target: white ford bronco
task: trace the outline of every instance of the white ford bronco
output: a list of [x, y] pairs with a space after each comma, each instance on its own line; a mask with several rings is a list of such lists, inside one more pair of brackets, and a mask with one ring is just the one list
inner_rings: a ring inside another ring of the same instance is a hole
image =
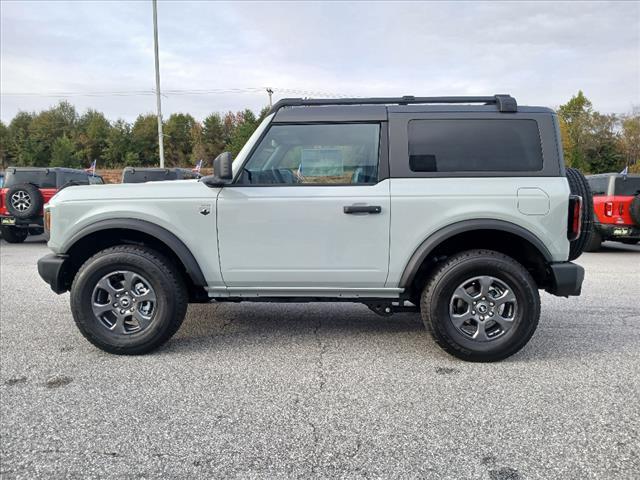
[[45, 207], [45, 221], [52, 253], [38, 260], [39, 273], [57, 294], [69, 291], [73, 317], [83, 335], [100, 349], [119, 354], [141, 354], [159, 347], [179, 329], [189, 302], [293, 302], [346, 301], [363, 303], [382, 316], [401, 311], [418, 311], [438, 344], [451, 354], [469, 361], [496, 361], [520, 350], [535, 332], [540, 313], [540, 288], [558, 296], [579, 295], [585, 271], [571, 261], [581, 254], [591, 233], [592, 210], [589, 186], [581, 174], [564, 166], [556, 114], [545, 107], [520, 107], [509, 94], [483, 97], [416, 97], [320, 100], [287, 99], [277, 102], [233, 162], [228, 152], [214, 160], [214, 175], [195, 180], [79, 187], [62, 190]]

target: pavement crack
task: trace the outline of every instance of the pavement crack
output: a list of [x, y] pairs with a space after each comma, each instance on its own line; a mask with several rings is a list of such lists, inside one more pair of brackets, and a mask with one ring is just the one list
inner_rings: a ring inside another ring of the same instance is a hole
[[321, 323], [321, 319], [319, 319], [314, 329], [314, 335], [318, 350], [318, 357], [316, 363], [317, 369], [317, 373], [319, 384], [319, 390], [321, 391], [325, 389], [326, 384], [326, 380], [324, 358], [325, 354], [327, 350], [327, 345], [323, 342], [319, 331], [322, 325]]

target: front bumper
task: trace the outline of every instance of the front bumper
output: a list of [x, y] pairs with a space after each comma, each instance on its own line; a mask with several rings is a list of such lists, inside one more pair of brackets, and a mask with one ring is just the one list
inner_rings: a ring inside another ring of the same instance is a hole
[[549, 265], [551, 282], [546, 291], [554, 295], [563, 297], [574, 296], [579, 296], [581, 293], [581, 289], [584, 278], [584, 268], [571, 262], [563, 262], [559, 263], [552, 263]]
[[51, 288], [55, 293], [60, 294], [66, 292], [68, 289], [65, 279], [64, 271], [68, 257], [69, 256], [63, 255], [49, 254], [39, 259], [37, 263], [39, 274], [44, 281], [49, 284]]

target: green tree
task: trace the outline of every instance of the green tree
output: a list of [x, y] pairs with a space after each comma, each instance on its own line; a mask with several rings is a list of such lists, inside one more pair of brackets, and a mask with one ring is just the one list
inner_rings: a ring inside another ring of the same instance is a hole
[[133, 125], [131, 132], [131, 152], [136, 156], [131, 158], [137, 158], [137, 162], [138, 166], [158, 166], [159, 162], [159, 158], [157, 124], [157, 117], [151, 113], [146, 115], [139, 115]]
[[[119, 118], [109, 130], [104, 151], [104, 156], [105, 164], [111, 167], [128, 166], [137, 166], [138, 158], [132, 151], [131, 125]], [[136, 160], [133, 164], [129, 162]]]
[[7, 126], [0, 120], [0, 168], [5, 169], [9, 166], [8, 161], [9, 155], [8, 151], [8, 147], [9, 131]]
[[224, 124], [221, 115], [218, 113], [213, 113], [204, 119], [202, 131], [202, 141], [207, 161], [212, 161], [218, 155], [224, 151], [226, 145]]
[[107, 145], [107, 141], [110, 133], [111, 127], [110, 123], [101, 112], [90, 109], [78, 119], [76, 130], [76, 135], [77, 155], [81, 160], [84, 165], [88, 166], [96, 159], [100, 165], [104, 163], [105, 152]]
[[251, 110], [247, 109], [237, 114], [237, 124], [227, 149], [232, 153], [234, 157], [237, 155], [258, 126], [258, 121], [254, 113]]
[[164, 125], [165, 163], [170, 166], [185, 166], [190, 162], [193, 145], [193, 130], [196, 123], [195, 119], [189, 114], [172, 114]]
[[29, 129], [30, 148], [32, 157], [29, 159], [30, 165], [39, 166], [48, 166], [51, 161], [52, 151], [53, 145], [59, 137], [66, 136], [72, 139], [77, 121], [77, 114], [74, 107], [66, 101], [62, 101], [56, 106], [41, 112], [34, 117], [30, 124]]
[[563, 145], [565, 160], [569, 166], [587, 170], [586, 149], [587, 138], [589, 133], [589, 126], [592, 113], [592, 104], [580, 89], [577, 94], [570, 99], [567, 103], [559, 107], [558, 112], [560, 119]]
[[82, 161], [76, 154], [76, 148], [73, 141], [64, 135], [55, 140], [52, 146], [51, 160], [49, 165], [52, 167], [57, 167], [82, 168]]
[[621, 120], [621, 134], [619, 138], [619, 148], [625, 160], [625, 165], [629, 165], [630, 169], [636, 173], [640, 173], [640, 110], [636, 110], [630, 114], [623, 116]]
[[8, 128], [7, 150], [8, 152], [8, 164], [16, 166], [28, 166], [33, 165], [35, 155], [34, 152], [33, 141], [30, 136], [30, 125], [35, 115], [28, 112], [20, 111], [10, 122]]
[[618, 172], [624, 167], [624, 157], [618, 148], [619, 143], [617, 130], [618, 118], [614, 115], [602, 115], [597, 112], [593, 112], [589, 120], [589, 125], [588, 132], [585, 139], [585, 152], [586, 168], [589, 173], [595, 173]]

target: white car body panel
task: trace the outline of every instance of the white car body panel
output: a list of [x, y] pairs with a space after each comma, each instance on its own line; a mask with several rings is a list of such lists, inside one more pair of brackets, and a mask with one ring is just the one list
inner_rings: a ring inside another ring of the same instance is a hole
[[[391, 225], [390, 266], [387, 286], [397, 286], [406, 265], [415, 251], [427, 238], [446, 226], [466, 220], [483, 219], [494, 219], [506, 221], [522, 227], [535, 235], [547, 247], [554, 261], [564, 261], [568, 258], [569, 246], [566, 233], [568, 212], [567, 207], [569, 187], [565, 177], [499, 177], [495, 178], [437, 178], [391, 179]], [[545, 215], [526, 215], [518, 209], [518, 188], [537, 187], [544, 184], [544, 192], [549, 198], [549, 213]]]
[[[179, 238], [192, 253], [199, 265], [209, 286], [214, 287], [222, 285], [217, 248], [215, 204], [219, 188], [210, 188], [196, 180], [181, 180], [177, 181], [153, 182], [138, 184], [124, 184], [77, 186], [63, 189], [50, 201], [51, 223], [50, 239], [48, 245], [53, 252], [66, 251], [75, 235], [85, 228], [103, 220], [118, 219], [136, 219], [151, 222], [171, 232]], [[209, 206], [211, 213], [205, 216], [200, 213], [200, 206]], [[131, 208], [134, 201], [136, 208]]]
[[[314, 186], [232, 186], [223, 188], [218, 199], [218, 233], [222, 274], [225, 284], [230, 287], [334, 287], [379, 288], [384, 286], [387, 278], [389, 258], [389, 233], [390, 217], [389, 179], [374, 185]], [[355, 204], [382, 206], [380, 214], [345, 214], [342, 207]]]

